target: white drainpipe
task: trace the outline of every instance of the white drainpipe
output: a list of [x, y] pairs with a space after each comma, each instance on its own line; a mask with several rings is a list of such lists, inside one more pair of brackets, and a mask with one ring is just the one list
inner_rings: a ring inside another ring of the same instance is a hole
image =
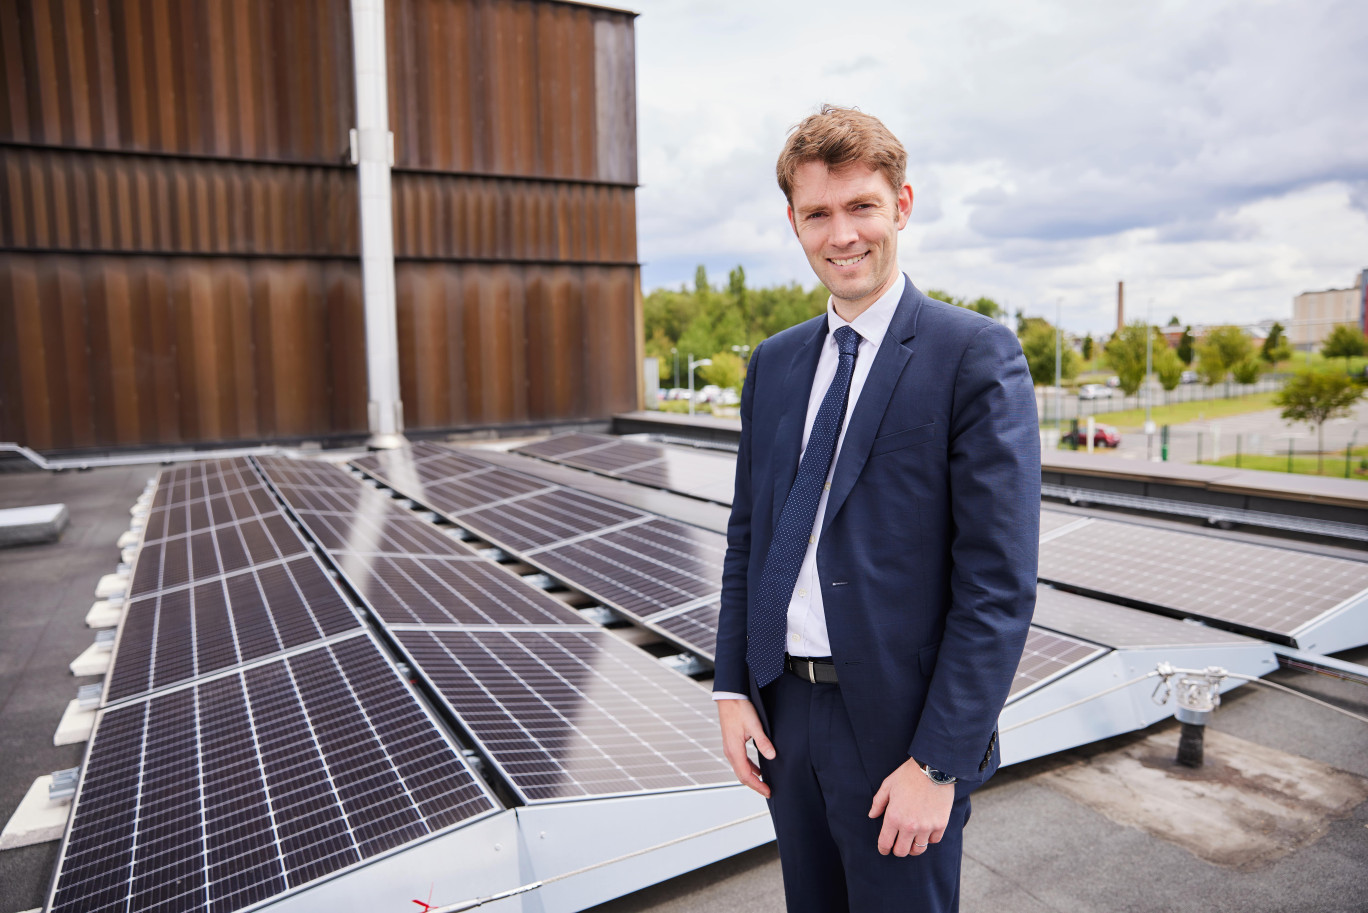
[[351, 0], [358, 126], [351, 133], [351, 161], [358, 166], [361, 239], [361, 256], [365, 317], [368, 388], [369, 448], [390, 449], [405, 445], [399, 381], [391, 199], [391, 168], [393, 161], [393, 135], [388, 128], [386, 55], [384, 0]]

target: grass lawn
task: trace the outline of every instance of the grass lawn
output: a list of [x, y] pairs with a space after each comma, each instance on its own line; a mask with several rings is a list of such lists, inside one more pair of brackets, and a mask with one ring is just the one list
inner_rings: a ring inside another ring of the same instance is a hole
[[[1323, 472], [1317, 473], [1317, 458], [1313, 456], [1293, 456], [1291, 472], [1299, 474], [1318, 475], [1337, 478], [1345, 478], [1345, 452], [1341, 451], [1324, 453]], [[1238, 468], [1283, 472], [1289, 472], [1287, 456], [1246, 454], [1240, 457]], [[1351, 457], [1349, 478], [1368, 479], [1368, 470], [1361, 468], [1360, 463], [1368, 453], [1368, 447], [1355, 449], [1355, 454]], [[1205, 465], [1237, 467], [1236, 457], [1231, 455], [1214, 461], [1204, 461]]]
[[[1273, 399], [1275, 392], [1253, 394], [1235, 398], [1177, 403], [1169, 405], [1156, 405], [1151, 411], [1152, 419], [1158, 426], [1183, 424], [1192, 421], [1217, 419], [1276, 408]], [[1124, 432], [1134, 432], [1143, 430], [1144, 416], [1143, 408], [1097, 415], [1097, 422], [1112, 425]]]

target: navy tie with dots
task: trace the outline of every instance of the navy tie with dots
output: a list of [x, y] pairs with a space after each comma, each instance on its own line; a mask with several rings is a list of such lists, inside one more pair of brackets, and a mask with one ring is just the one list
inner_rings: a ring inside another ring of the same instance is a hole
[[773, 681], [782, 673], [788, 607], [799, 572], [813, 535], [816, 515], [832, 462], [843, 423], [859, 340], [857, 332], [847, 325], [835, 330], [834, 337], [839, 352], [838, 367], [818, 410], [793, 484], [784, 506], [767, 554], [755, 603], [748, 614], [747, 662], [760, 688]]

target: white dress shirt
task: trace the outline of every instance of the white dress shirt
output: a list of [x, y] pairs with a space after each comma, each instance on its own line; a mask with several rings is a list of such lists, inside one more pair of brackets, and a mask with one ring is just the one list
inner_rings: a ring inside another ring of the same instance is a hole
[[[851, 326], [859, 335], [860, 339], [844, 417], [834, 456], [818, 506], [814, 526], [788, 608], [785, 649], [790, 655], [808, 657], [828, 657], [831, 651], [816, 563], [817, 551], [831, 484], [849, 422], [874, 360], [904, 290], [906, 279], [900, 272], [893, 286], [872, 305], [849, 323], [839, 317], [829, 298], [827, 312], [828, 330], [811, 384], [802, 441], [804, 451], [823, 398], [837, 370], [839, 354], [833, 333], [842, 326]], [[748, 699], [747, 695], [728, 692], [714, 692], [714, 699]]]

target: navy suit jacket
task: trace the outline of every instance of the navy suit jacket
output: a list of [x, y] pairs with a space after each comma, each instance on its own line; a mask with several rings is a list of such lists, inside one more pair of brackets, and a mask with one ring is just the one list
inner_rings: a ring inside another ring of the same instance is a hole
[[[1022, 652], [1035, 601], [1040, 499], [1040, 454], [1033, 386], [1015, 334], [981, 315], [927, 297], [908, 282], [853, 412], [836, 462], [818, 547], [817, 566], [833, 658], [864, 767], [874, 788], [910, 756], [959, 777], [965, 791], [990, 776], [1000, 760], [995, 727]], [[769, 544], [798, 467], [808, 394], [828, 325], [825, 314], [766, 339], [752, 354], [742, 396], [742, 431], [724, 571], [714, 689], [749, 694], [764, 720], [763, 704], [746, 662], [747, 610], [758, 587]]]

